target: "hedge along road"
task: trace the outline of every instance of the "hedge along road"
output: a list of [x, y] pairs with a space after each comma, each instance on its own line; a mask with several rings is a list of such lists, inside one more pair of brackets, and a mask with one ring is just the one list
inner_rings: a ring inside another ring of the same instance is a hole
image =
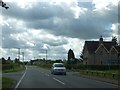
[[72, 74], [71, 72], [67, 72], [67, 73], [66, 77], [65, 75], [52, 75], [50, 71], [50, 70], [43, 69], [35, 66], [26, 66], [26, 70], [24, 72], [11, 73], [5, 74], [3, 75], [8, 76], [12, 78], [17, 80], [17, 82], [15, 86], [15, 88], [116, 88], [117, 90], [118, 86], [113, 84], [112, 84], [104, 82], [99, 81], [86, 78], [80, 77], [77, 76]]

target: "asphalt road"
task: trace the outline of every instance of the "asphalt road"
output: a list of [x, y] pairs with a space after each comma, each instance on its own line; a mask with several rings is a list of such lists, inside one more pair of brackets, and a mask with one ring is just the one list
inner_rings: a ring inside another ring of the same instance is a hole
[[[25, 71], [23, 72], [13, 74], [15, 75], [12, 74], [8, 74], [9, 77], [11, 77], [18, 81], [15, 87], [16, 88], [118, 88], [118, 86], [113, 84], [108, 83], [99, 81], [86, 78], [81, 77], [76, 75], [74, 75], [78, 73], [73, 73], [67, 72], [67, 73], [66, 77], [65, 75], [52, 75], [50, 71], [50, 70], [43, 69], [35, 66], [27, 66]], [[7, 76], [7, 74], [2, 74], [6, 76]]]

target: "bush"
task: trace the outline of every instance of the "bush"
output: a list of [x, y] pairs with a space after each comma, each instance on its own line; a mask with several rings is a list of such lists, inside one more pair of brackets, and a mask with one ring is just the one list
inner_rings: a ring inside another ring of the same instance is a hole
[[3, 64], [2, 66], [2, 70], [14, 69], [12, 68], [14, 68], [12, 64]]
[[8, 70], [13, 69], [21, 66], [19, 65], [21, 64], [15, 64], [11, 63], [9, 64], [2, 64], [2, 70]]
[[119, 69], [119, 65], [108, 65], [110, 66], [106, 65], [84, 65], [80, 63], [76, 63], [78, 64], [66, 65], [67, 70], [68, 69], [74, 69], [87, 70], [85, 69], [92, 70], [110, 70], [108, 69], [113, 70], [118, 70]]

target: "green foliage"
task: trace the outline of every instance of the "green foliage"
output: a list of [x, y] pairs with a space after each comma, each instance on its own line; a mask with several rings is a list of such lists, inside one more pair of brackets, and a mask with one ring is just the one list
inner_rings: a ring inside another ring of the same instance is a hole
[[19, 63], [20, 62], [19, 59], [15, 58], [15, 63]]
[[10, 64], [3, 64], [2, 67], [2, 72], [14, 72], [21, 71], [25, 69], [25, 66], [23, 65], [12, 63]]

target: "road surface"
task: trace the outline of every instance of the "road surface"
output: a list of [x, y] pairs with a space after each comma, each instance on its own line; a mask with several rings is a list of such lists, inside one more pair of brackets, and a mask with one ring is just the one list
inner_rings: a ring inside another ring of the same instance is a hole
[[50, 71], [50, 70], [43, 69], [35, 66], [26, 66], [26, 70], [25, 71], [18, 74], [18, 73], [15, 74], [10, 76], [11, 75], [7, 75], [9, 76], [19, 81], [17, 83], [15, 87], [16, 88], [118, 88], [118, 86], [113, 84], [108, 83], [99, 81], [86, 78], [81, 77], [76, 75], [74, 75], [74, 73], [67, 72], [67, 73], [66, 77], [65, 75], [52, 75]]

